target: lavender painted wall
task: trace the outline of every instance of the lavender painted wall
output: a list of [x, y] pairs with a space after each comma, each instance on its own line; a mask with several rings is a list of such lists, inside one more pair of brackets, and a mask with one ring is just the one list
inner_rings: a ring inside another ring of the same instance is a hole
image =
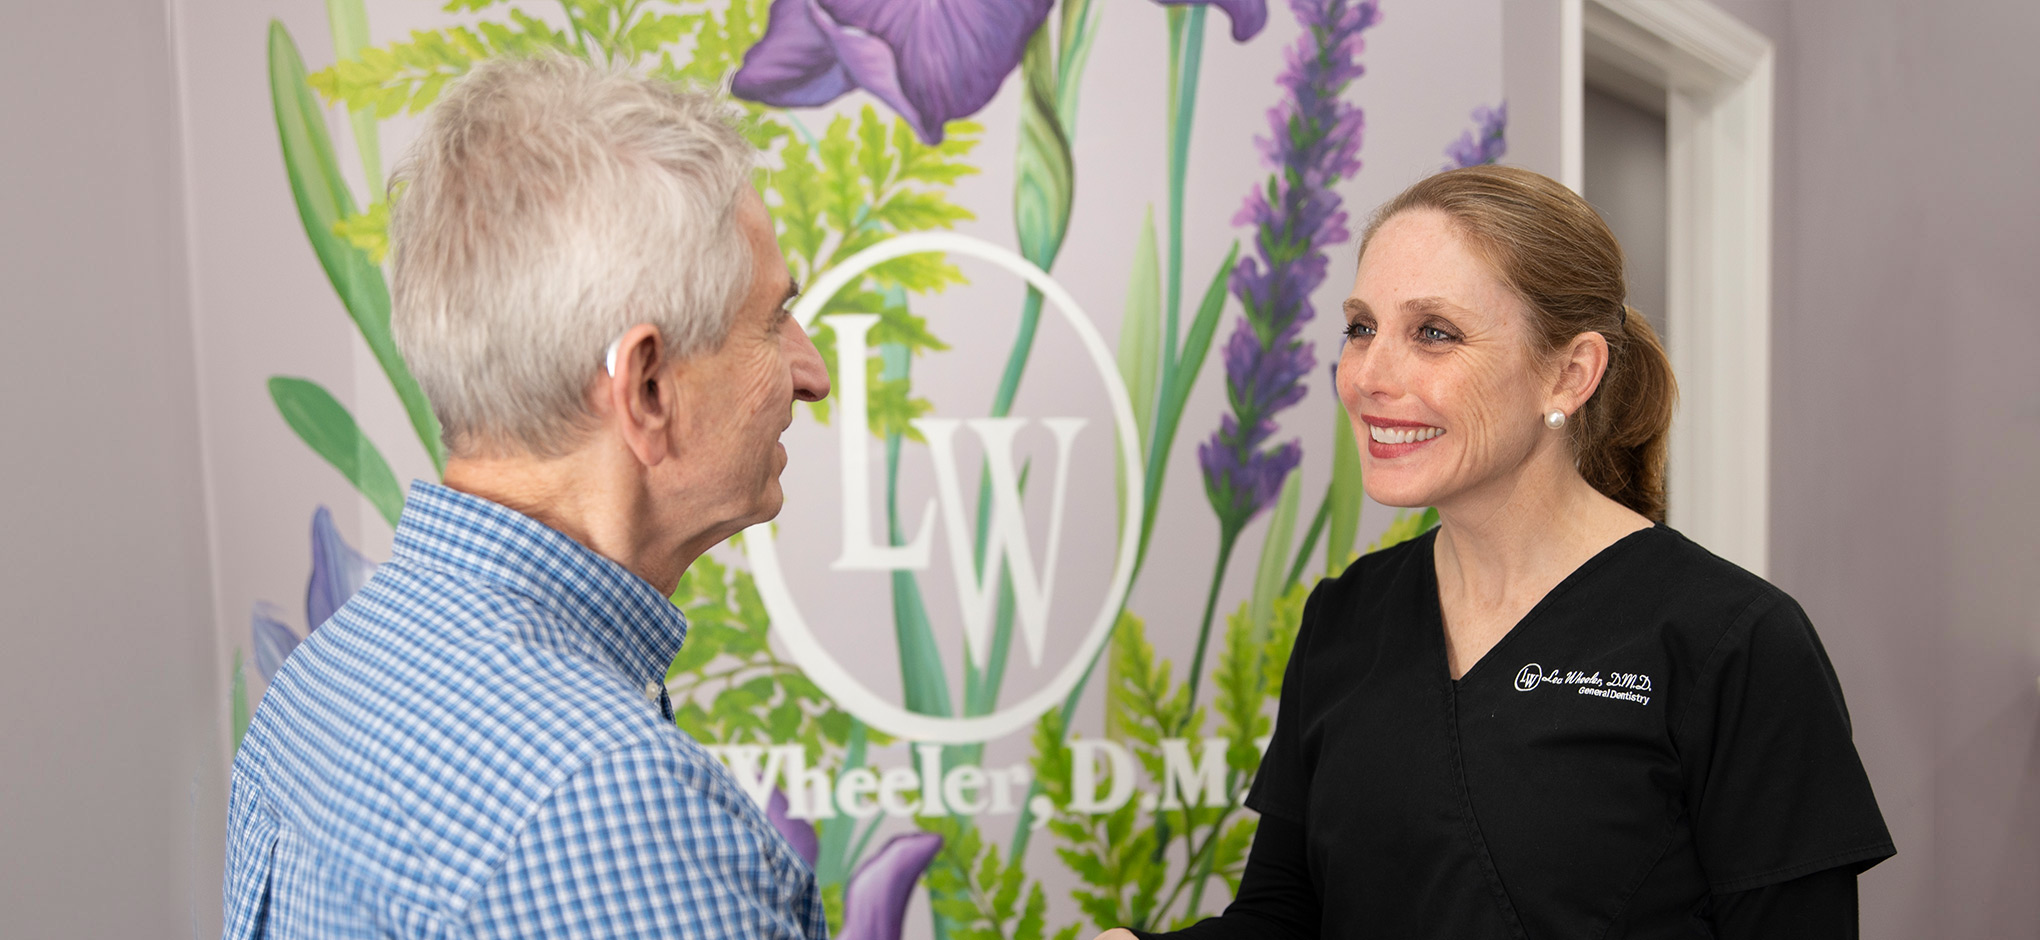
[[1772, 574], [1818, 623], [1849, 696], [1860, 746], [1901, 853], [1862, 880], [1864, 937], [2040, 937], [2040, 580], [2032, 576], [2040, 551], [2040, 298], [2040, 185], [2030, 169], [2040, 146], [2040, 70], [2023, 41], [2040, 29], [2040, 12], [2028, 6], [1972, 0], [1926, 5], [1893, 0], [1720, 3], [1779, 43], [1775, 262]]

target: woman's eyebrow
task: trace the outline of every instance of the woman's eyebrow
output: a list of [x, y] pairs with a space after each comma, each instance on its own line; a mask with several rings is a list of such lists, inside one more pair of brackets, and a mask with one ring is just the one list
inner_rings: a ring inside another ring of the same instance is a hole
[[1342, 307], [1347, 317], [1352, 318], [1364, 316], [1371, 316], [1371, 309], [1365, 302], [1350, 296], [1343, 301]]
[[1463, 308], [1441, 297], [1430, 296], [1405, 300], [1401, 305], [1404, 309], [1412, 313], [1422, 315], [1428, 314], [1446, 316], [1453, 313], [1464, 312]]

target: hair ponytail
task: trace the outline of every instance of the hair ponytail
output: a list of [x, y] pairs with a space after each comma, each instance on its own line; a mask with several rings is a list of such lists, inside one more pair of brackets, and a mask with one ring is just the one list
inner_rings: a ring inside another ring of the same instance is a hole
[[1595, 394], [1583, 405], [1571, 426], [1576, 465], [1584, 478], [1600, 492], [1655, 522], [1665, 522], [1668, 433], [1677, 394], [1676, 382], [1667, 356], [1650, 322], [1632, 308], [1624, 307], [1625, 315], [1614, 336], [1605, 335], [1610, 349], [1609, 363]]
[[1531, 334], [1543, 354], [1554, 354], [1584, 332], [1599, 332], [1607, 341], [1610, 359], [1596, 391], [1567, 425], [1576, 465], [1583, 477], [1601, 493], [1657, 523], [1665, 520], [1668, 433], [1678, 389], [1667, 356], [1650, 323], [1626, 305], [1623, 252], [1603, 219], [1583, 198], [1550, 178], [1519, 168], [1485, 165], [1447, 171], [1424, 179], [1376, 211], [1362, 238], [1361, 253], [1386, 220], [1411, 209], [1433, 209], [1449, 215], [1471, 246], [1523, 300], [1532, 313]]

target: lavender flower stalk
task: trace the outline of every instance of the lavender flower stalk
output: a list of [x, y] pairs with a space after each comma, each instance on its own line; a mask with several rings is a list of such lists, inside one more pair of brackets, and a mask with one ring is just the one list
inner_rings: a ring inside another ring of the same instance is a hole
[[1365, 71], [1356, 59], [1364, 46], [1360, 34], [1380, 20], [1377, 0], [1289, 0], [1304, 32], [1287, 54], [1288, 65], [1277, 81], [1286, 94], [1268, 113], [1270, 136], [1256, 140], [1272, 171], [1265, 184], [1251, 191], [1233, 222], [1255, 228], [1255, 254], [1240, 260], [1229, 283], [1245, 311], [1223, 351], [1230, 411], [1198, 452], [1207, 494], [1220, 523], [1220, 554], [1189, 679], [1190, 697], [1195, 700], [1218, 585], [1235, 540], [1251, 519], [1273, 502], [1301, 457], [1301, 443], [1293, 439], [1269, 448], [1266, 443], [1279, 429], [1274, 417], [1305, 397], [1304, 379], [1317, 361], [1301, 330], [1314, 317], [1310, 294], [1325, 281], [1328, 265], [1325, 248], [1349, 240], [1348, 216], [1334, 187], [1360, 170], [1358, 155], [1364, 121], [1360, 109], [1341, 97], [1346, 88]]
[[1494, 108], [1476, 107], [1471, 116], [1475, 126], [1446, 148], [1445, 153], [1451, 161], [1443, 168], [1450, 169], [1497, 163], [1506, 152], [1506, 138], [1507, 108], [1504, 102]]
[[1198, 449], [1207, 492], [1224, 532], [1234, 535], [1273, 500], [1301, 458], [1301, 444], [1294, 439], [1269, 449], [1263, 446], [1278, 429], [1273, 417], [1305, 397], [1303, 379], [1315, 366], [1315, 355], [1300, 333], [1314, 315], [1309, 296], [1327, 276], [1326, 247], [1348, 240], [1347, 215], [1333, 186], [1359, 171], [1362, 112], [1340, 95], [1364, 70], [1356, 60], [1362, 46], [1361, 33], [1380, 19], [1376, 0], [1291, 0], [1291, 7], [1304, 29], [1279, 80], [1286, 98], [1268, 112], [1271, 136], [1256, 140], [1274, 173], [1250, 194], [1233, 222], [1254, 225], [1256, 254], [1242, 259], [1231, 276], [1231, 287], [1245, 310], [1224, 351], [1230, 413], [1222, 417], [1220, 429]]

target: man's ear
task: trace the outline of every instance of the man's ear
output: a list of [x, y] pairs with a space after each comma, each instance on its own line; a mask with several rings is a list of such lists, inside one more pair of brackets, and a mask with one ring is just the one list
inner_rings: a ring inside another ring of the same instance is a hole
[[626, 447], [646, 466], [656, 465], [670, 455], [671, 436], [675, 433], [676, 391], [668, 379], [669, 353], [656, 326], [641, 323], [633, 326], [619, 336], [605, 357], [605, 374], [601, 376], [600, 394], [606, 405], [603, 421], [615, 428]]
[[1569, 414], [1576, 412], [1591, 398], [1605, 374], [1609, 358], [1608, 345], [1604, 336], [1597, 332], [1586, 332], [1577, 336], [1560, 352], [1559, 371], [1553, 389], [1553, 406]]

